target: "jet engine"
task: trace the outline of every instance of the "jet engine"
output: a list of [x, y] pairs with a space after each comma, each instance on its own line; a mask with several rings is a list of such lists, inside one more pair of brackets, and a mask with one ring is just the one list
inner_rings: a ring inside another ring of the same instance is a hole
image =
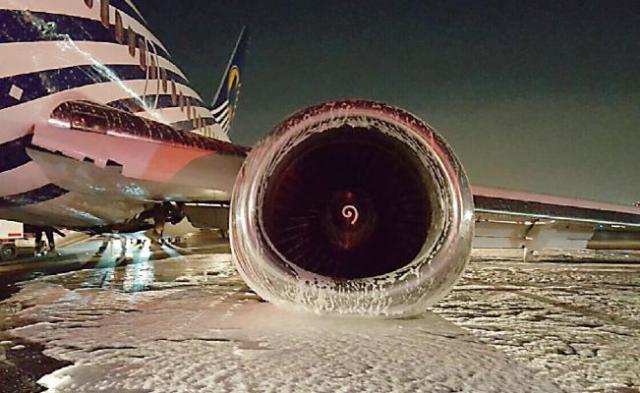
[[273, 304], [325, 314], [388, 316], [408, 316], [420, 313], [445, 295], [461, 275], [469, 259], [474, 224], [472, 195], [467, 177], [460, 162], [446, 142], [429, 125], [406, 111], [380, 103], [365, 101], [340, 101], [326, 103], [300, 111], [281, 123], [255, 146], [241, 169], [234, 190], [230, 216], [230, 236], [234, 262], [245, 281], [259, 295]]

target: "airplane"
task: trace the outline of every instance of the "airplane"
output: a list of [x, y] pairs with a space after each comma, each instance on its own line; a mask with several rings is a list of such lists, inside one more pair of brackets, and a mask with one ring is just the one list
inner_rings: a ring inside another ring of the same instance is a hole
[[0, 217], [46, 230], [62, 228], [91, 233], [124, 233], [152, 229], [160, 235], [165, 224], [187, 219], [198, 228], [228, 228], [234, 263], [249, 286], [267, 301], [307, 311], [348, 315], [403, 316], [418, 314], [446, 294], [463, 272], [473, 247], [522, 247], [524, 259], [559, 239], [581, 247], [610, 248], [633, 245], [640, 227], [640, 207], [471, 186], [459, 158], [441, 135], [417, 116], [384, 103], [361, 100], [330, 101], [301, 110], [284, 120], [252, 148], [232, 144], [229, 135], [238, 105], [248, 39], [247, 31], [242, 30], [212, 104], [204, 103], [131, 0], [0, 0]]

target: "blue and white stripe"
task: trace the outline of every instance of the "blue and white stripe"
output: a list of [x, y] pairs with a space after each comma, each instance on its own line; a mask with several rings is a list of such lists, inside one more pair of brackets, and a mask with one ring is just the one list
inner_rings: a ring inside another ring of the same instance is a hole
[[[91, 9], [85, 4], [84, 0], [57, 0], [53, 1], [33, 0], [0, 0], [0, 10], [19, 12], [28, 19], [30, 15], [49, 15], [53, 17], [59, 16], [71, 18], [64, 21], [67, 23], [75, 21], [82, 23], [84, 21], [97, 21], [101, 24], [100, 3], [104, 0], [94, 0], [94, 5]], [[155, 35], [149, 30], [147, 26], [139, 21], [140, 17], [136, 19], [123, 9], [112, 6], [114, 5], [121, 6], [130, 2], [110, 1], [109, 11], [110, 27], [101, 31], [91, 31], [99, 37], [106, 31], [113, 32], [114, 22], [116, 18], [116, 13], [120, 14], [125, 28], [131, 27], [135, 33], [146, 38], [146, 40], [152, 42], [163, 50], [167, 51], [165, 47]], [[42, 28], [43, 35], [56, 34], [56, 29], [61, 26], [53, 26], [36, 19], [34, 22], [37, 26]], [[87, 41], [101, 41], [98, 38], [88, 37]], [[74, 27], [62, 26], [61, 29], [71, 29]], [[55, 22], [44, 19], [44, 22]]]
[[230, 108], [230, 104], [228, 99], [224, 100], [218, 107], [214, 108], [211, 112], [216, 123], [218, 123], [222, 129], [225, 134], [229, 133], [231, 123]]
[[[9, 92], [12, 86], [16, 86], [23, 90], [20, 100], [8, 94], [0, 96], [0, 110], [52, 94], [92, 84], [98, 84], [115, 81], [136, 80], [144, 79], [146, 74], [138, 65], [105, 65], [104, 67], [86, 66], [78, 66], [19, 75], [0, 79], [0, 92]], [[186, 80], [168, 70], [169, 77], [178, 83], [187, 84]]]
[[[172, 125], [177, 129], [226, 139], [226, 136], [198, 94], [190, 88], [182, 71], [173, 63], [167, 49], [148, 28], [146, 22], [131, 0], [94, 0], [92, 8], [83, 0], [0, 0], [0, 104], [0, 216], [4, 209], [12, 209], [12, 214], [23, 207], [33, 216], [40, 205], [46, 215], [47, 201], [63, 197], [68, 192], [51, 184], [44, 173], [27, 155], [26, 148], [31, 140], [33, 126], [46, 121], [54, 107], [65, 101], [83, 99], [103, 104]], [[104, 23], [101, 6], [108, 4], [108, 28]], [[116, 19], [120, 33], [124, 31], [126, 40], [116, 36]], [[135, 41], [133, 49], [129, 45], [129, 29]]]

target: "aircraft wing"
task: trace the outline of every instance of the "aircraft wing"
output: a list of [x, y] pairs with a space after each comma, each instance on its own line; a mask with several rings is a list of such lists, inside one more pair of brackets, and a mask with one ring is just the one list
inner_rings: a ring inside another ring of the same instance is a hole
[[66, 190], [79, 192], [86, 195], [98, 195], [102, 198], [130, 199], [147, 202], [180, 201], [188, 202], [207, 201], [229, 201], [236, 176], [249, 149], [192, 133], [178, 131], [167, 125], [109, 107], [85, 101], [69, 101], [57, 107], [46, 124], [34, 127], [32, 145], [28, 153], [44, 170], [53, 183]]
[[524, 258], [538, 250], [554, 248], [567, 250], [592, 249], [634, 249], [640, 247], [640, 208], [636, 207], [538, 194], [519, 192], [495, 188], [473, 187], [476, 221], [474, 243], [474, 248], [524, 248]]
[[631, 227], [640, 229], [640, 208], [633, 206], [628, 206], [531, 193], [519, 192], [495, 188], [479, 187], [473, 187], [475, 208], [477, 215], [483, 215], [490, 214], [494, 215], [515, 216], [530, 220], [542, 219], [593, 224], [604, 226], [618, 226]]
[[[176, 130], [165, 124], [109, 107], [85, 101], [69, 101], [57, 107], [45, 125], [35, 127], [30, 155], [45, 171], [54, 184], [64, 189], [102, 198], [129, 199], [145, 202], [228, 202], [238, 173], [250, 149], [195, 134]], [[504, 233], [504, 223], [518, 223], [520, 232], [523, 226], [561, 223], [590, 229], [640, 230], [640, 208], [537, 194], [518, 192], [495, 188], [473, 187], [477, 226], [476, 237], [481, 239], [526, 238], [522, 234]]]

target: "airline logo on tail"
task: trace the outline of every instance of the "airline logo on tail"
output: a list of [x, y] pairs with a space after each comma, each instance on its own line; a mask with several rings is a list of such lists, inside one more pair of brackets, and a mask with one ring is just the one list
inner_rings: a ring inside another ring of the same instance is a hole
[[222, 128], [225, 133], [229, 133], [236, 111], [239, 99], [241, 83], [241, 68], [243, 64], [248, 42], [246, 28], [243, 28], [234, 50], [223, 79], [220, 84], [213, 106], [212, 113], [215, 120]]

